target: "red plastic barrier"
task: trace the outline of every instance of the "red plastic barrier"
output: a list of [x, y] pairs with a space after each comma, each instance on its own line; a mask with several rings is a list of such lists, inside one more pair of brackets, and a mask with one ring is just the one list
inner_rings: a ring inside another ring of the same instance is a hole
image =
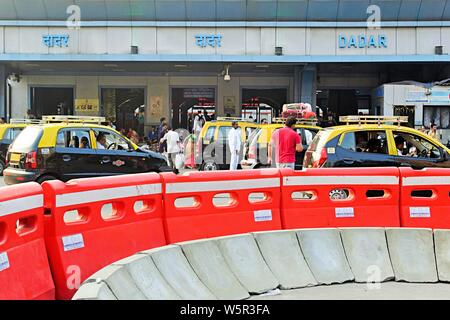
[[43, 191], [38, 183], [27, 183], [20, 185], [0, 188], [0, 299], [18, 299], [23, 300], [38, 299], [55, 300], [55, 289], [48, 261], [44, 238], [43, 205]]
[[[276, 230], [281, 228], [280, 211], [280, 178], [278, 170], [268, 169], [264, 170], [221, 171], [207, 172], [191, 172], [187, 174], [178, 176], [171, 173], [165, 173], [161, 174], [164, 184], [165, 219], [167, 240], [171, 243], [182, 241], [256, 231]], [[262, 201], [254, 202], [249, 200], [250, 195], [252, 199], [262, 199]], [[221, 197], [215, 197], [221, 194], [228, 194]]]
[[[165, 245], [166, 243], [162, 219], [163, 211], [160, 176], [155, 173], [148, 173], [123, 176], [73, 180], [66, 183], [59, 181], [50, 181], [43, 184], [45, 199], [45, 205], [50, 214], [45, 218], [46, 234], [46, 243], [56, 287], [56, 298], [61, 299], [70, 299], [76, 291], [77, 286], [83, 281], [97, 271], [107, 265], [142, 250]], [[108, 208], [112, 209], [112, 215], [108, 217], [102, 217], [102, 208]], [[78, 216], [78, 220], [70, 222], [65, 221], [65, 217]], [[140, 205], [143, 205], [143, 210], [137, 213]]]
[[282, 198], [281, 213], [283, 228], [287, 229], [296, 228], [337, 227], [400, 227], [399, 210], [399, 168], [322, 168], [320, 169], [308, 169], [301, 171], [294, 171], [287, 169], [281, 170], [282, 182]]
[[401, 197], [400, 204], [401, 226], [406, 227], [445, 228], [446, 229], [450, 228], [450, 169], [442, 168], [428, 168], [420, 170], [415, 170], [411, 168], [400, 168], [401, 178]]

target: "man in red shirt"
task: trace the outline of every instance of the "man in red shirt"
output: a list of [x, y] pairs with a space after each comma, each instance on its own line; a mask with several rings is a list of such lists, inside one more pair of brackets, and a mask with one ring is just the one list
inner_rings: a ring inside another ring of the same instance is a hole
[[294, 126], [297, 122], [294, 117], [288, 117], [285, 124], [285, 127], [281, 129], [275, 130], [272, 135], [270, 144], [268, 149], [269, 157], [269, 162], [273, 161], [272, 160], [272, 148], [275, 147], [275, 160], [277, 168], [290, 168], [294, 170], [295, 166], [296, 152], [302, 152], [303, 148], [301, 142], [301, 138], [299, 134], [294, 130]]

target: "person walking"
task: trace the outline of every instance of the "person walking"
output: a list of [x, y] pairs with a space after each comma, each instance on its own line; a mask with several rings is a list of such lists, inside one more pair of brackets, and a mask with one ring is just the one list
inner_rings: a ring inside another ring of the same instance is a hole
[[180, 152], [180, 139], [179, 135], [175, 130], [174, 132], [170, 126], [167, 129], [168, 131], [160, 141], [160, 143], [166, 142], [167, 144], [167, 149], [169, 164], [172, 169], [174, 173], [178, 174], [178, 169], [176, 168], [176, 164], [175, 162], [177, 154]]
[[241, 129], [240, 129], [237, 121], [233, 121], [232, 124], [232, 129], [229, 131], [228, 136], [228, 143], [231, 154], [230, 165], [230, 170], [237, 170], [237, 167], [239, 163], [239, 155], [241, 147]]
[[284, 128], [275, 131], [272, 135], [268, 150], [269, 156], [268, 162], [271, 163], [272, 161], [272, 148], [276, 149], [275, 150], [275, 160], [277, 168], [290, 168], [294, 170], [295, 166], [296, 152], [302, 152], [303, 148], [301, 142], [301, 138], [299, 134], [294, 130], [294, 126], [297, 122], [296, 118], [292, 117], [288, 117], [285, 124]]
[[193, 125], [193, 133], [197, 136], [199, 136], [201, 130], [205, 122], [205, 119], [203, 115], [201, 110], [199, 110], [197, 114], [194, 118]]

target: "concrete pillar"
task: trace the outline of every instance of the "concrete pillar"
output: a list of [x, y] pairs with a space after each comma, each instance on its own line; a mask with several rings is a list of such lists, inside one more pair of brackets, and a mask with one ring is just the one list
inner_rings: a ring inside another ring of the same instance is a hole
[[7, 88], [6, 79], [8, 75], [7, 74], [7, 70], [5, 65], [0, 65], [0, 117], [5, 117], [6, 119], [6, 113], [7, 113], [6, 109], [7, 103]]
[[300, 94], [299, 100], [294, 102], [299, 102], [310, 103], [314, 110], [316, 103], [316, 90], [317, 86], [316, 79], [316, 65], [308, 65], [301, 69], [300, 71], [297, 84], [298, 91]]

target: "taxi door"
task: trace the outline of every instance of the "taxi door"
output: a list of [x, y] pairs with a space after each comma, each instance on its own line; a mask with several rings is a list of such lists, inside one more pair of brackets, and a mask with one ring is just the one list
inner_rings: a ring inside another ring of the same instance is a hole
[[[114, 132], [107, 129], [94, 129], [94, 142], [97, 153], [98, 169], [99, 169], [98, 176], [105, 176], [127, 174], [142, 172], [146, 172], [146, 153], [138, 150], [134, 150], [131, 144], [125, 138]], [[97, 138], [100, 132], [106, 136], [106, 146], [102, 148], [97, 140]]]

